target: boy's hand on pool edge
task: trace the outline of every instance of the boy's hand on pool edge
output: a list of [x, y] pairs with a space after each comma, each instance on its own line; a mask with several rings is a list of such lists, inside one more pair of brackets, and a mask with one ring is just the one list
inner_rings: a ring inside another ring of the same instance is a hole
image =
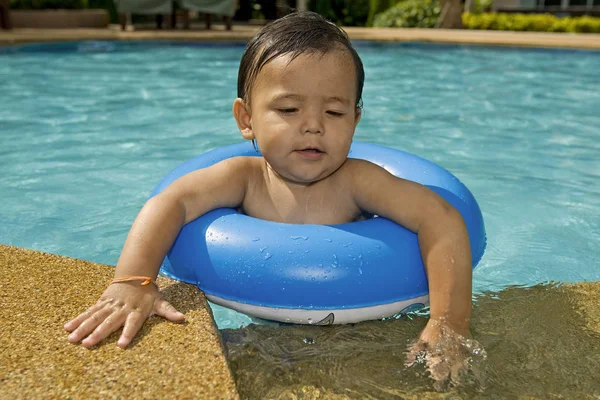
[[91, 348], [103, 340], [119, 328], [124, 327], [123, 331], [116, 345], [123, 348], [128, 346], [138, 332], [145, 321], [148, 317], [155, 314], [163, 317], [173, 322], [181, 322], [185, 321], [185, 316], [179, 312], [169, 303], [163, 299], [157, 287], [153, 283], [142, 287], [139, 282], [116, 282], [107, 288], [95, 305], [64, 325], [66, 331], [71, 332], [68, 338], [69, 342], [76, 343], [80, 341], [84, 347]]

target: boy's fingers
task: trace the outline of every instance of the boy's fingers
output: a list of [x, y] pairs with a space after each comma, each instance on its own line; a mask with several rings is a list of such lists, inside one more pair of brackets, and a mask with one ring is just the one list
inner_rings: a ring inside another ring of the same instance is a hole
[[113, 311], [111, 308], [105, 307], [93, 313], [78, 326], [68, 337], [69, 342], [73, 343], [79, 341], [86, 336], [95, 330], [97, 326], [101, 324]]
[[160, 299], [155, 306], [155, 314], [163, 317], [173, 322], [183, 322], [185, 319], [185, 315], [176, 310], [170, 303], [163, 299]]
[[408, 346], [406, 354], [405, 363], [405, 367], [410, 367], [415, 364], [419, 364], [423, 363], [427, 348], [426, 344], [423, 341], [419, 340], [417, 342], [412, 344]]
[[126, 318], [126, 312], [119, 310], [121, 311], [115, 311], [104, 319], [104, 321], [99, 324], [92, 333], [88, 336], [82, 341], [82, 345], [87, 348], [92, 347], [104, 339], [112, 333], [120, 328], [123, 324]]
[[456, 362], [451, 366], [449, 375], [451, 383], [455, 385], [455, 386], [460, 384], [462, 375], [466, 372], [465, 365], [461, 362]]
[[71, 332], [77, 328], [94, 313], [96, 312], [105, 306], [108, 300], [100, 300], [94, 305], [89, 308], [84, 312], [79, 315], [75, 318], [69, 321], [64, 325], [64, 329]]
[[427, 359], [427, 369], [430, 374], [432, 379], [436, 381], [445, 381], [448, 377], [450, 373], [450, 366], [447, 361], [443, 360], [440, 355], [433, 355]]
[[139, 312], [132, 312], [128, 314], [126, 319], [123, 331], [117, 343], [117, 346], [124, 348], [128, 346], [142, 326], [148, 316], [143, 314]]

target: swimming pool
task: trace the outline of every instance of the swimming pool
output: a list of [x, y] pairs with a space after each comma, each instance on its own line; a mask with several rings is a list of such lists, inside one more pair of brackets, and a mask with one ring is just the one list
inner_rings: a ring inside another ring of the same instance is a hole
[[[356, 44], [365, 64], [364, 114], [355, 138], [412, 152], [444, 166], [461, 179], [475, 195], [484, 214], [488, 236], [487, 252], [474, 274], [474, 291], [498, 290], [509, 285], [532, 285], [540, 282], [600, 280], [597, 244], [600, 240], [600, 92], [600, 52], [498, 48], [412, 44], [381, 44], [362, 42]], [[219, 44], [78, 42], [0, 48], [0, 202], [0, 243], [45, 251], [102, 263], [115, 264], [130, 225], [156, 183], [175, 166], [201, 152], [242, 140], [229, 110], [236, 93], [237, 68], [244, 44]], [[247, 324], [248, 318], [218, 307], [214, 315], [221, 329]]]

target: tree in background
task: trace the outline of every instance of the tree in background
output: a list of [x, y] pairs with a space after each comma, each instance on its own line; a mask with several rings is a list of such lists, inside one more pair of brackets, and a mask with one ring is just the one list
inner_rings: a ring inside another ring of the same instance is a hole
[[461, 0], [440, 0], [441, 13], [437, 23], [435, 27], [445, 29], [463, 29], [462, 16], [463, 8]]

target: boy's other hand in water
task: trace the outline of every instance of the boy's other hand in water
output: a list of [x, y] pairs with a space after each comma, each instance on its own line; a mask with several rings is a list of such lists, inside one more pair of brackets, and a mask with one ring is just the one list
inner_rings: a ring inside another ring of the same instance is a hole
[[452, 387], [466, 384], [475, 378], [477, 384], [481, 387], [481, 371], [476, 362], [487, 358], [486, 352], [478, 342], [470, 338], [470, 334], [467, 330], [461, 334], [454, 330], [446, 323], [431, 318], [418, 339], [408, 345], [405, 366], [410, 367], [416, 364], [422, 364], [435, 382], [433, 387], [439, 391], [445, 391]]
[[64, 329], [72, 333], [68, 336], [69, 342], [76, 343], [80, 341], [84, 347], [90, 348], [97, 344], [124, 325], [123, 331], [117, 343], [119, 347], [124, 348], [129, 345], [147, 318], [155, 314], [163, 317], [173, 322], [181, 322], [185, 321], [185, 316], [179, 312], [169, 303], [163, 299], [157, 287], [153, 284], [142, 286], [139, 281], [131, 281], [127, 282], [119, 282], [109, 285], [96, 304], [72, 320], [65, 324]]

